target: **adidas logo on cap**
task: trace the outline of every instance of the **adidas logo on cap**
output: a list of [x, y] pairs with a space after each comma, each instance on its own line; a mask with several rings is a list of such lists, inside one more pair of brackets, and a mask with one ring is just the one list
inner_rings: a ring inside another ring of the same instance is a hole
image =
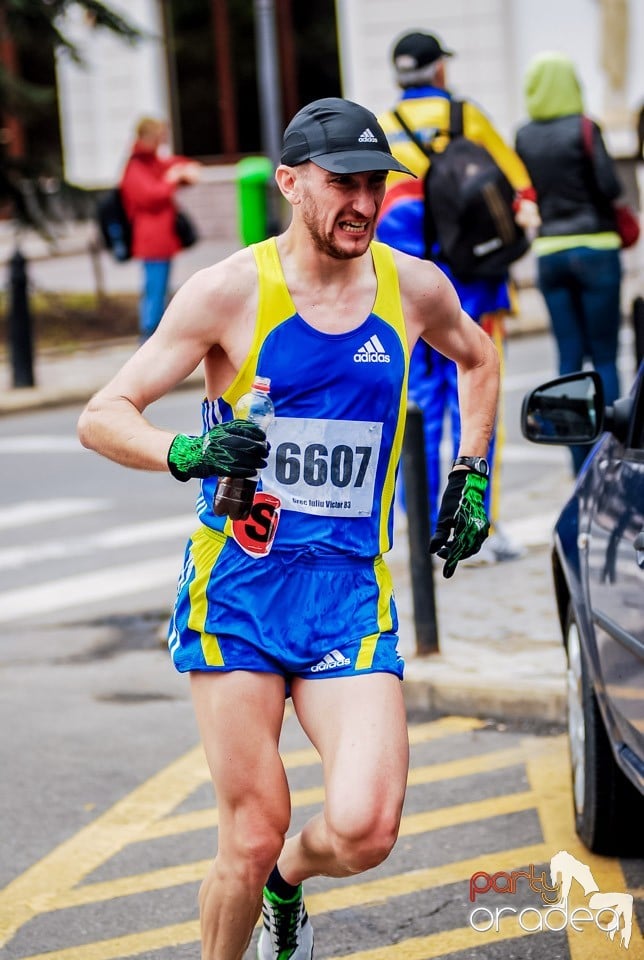
[[358, 142], [363, 143], [378, 143], [378, 139], [371, 130], [367, 127], [358, 138]]
[[365, 342], [354, 355], [354, 362], [359, 363], [374, 363], [372, 362], [386, 363], [390, 363], [390, 355], [386, 353], [385, 349], [377, 335], [374, 335]]

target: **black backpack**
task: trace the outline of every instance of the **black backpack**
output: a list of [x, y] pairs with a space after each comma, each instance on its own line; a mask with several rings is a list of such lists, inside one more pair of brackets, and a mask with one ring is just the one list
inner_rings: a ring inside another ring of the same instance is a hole
[[131, 225], [123, 206], [120, 190], [116, 187], [105, 192], [97, 202], [97, 219], [100, 232], [105, 246], [118, 262], [125, 262], [133, 256], [131, 247], [132, 237]]
[[[463, 136], [463, 101], [451, 100], [449, 131], [436, 131], [428, 145], [424, 144], [419, 135], [410, 128], [397, 110], [392, 111], [412, 142], [430, 159], [424, 183], [424, 226], [426, 259], [439, 259], [448, 264], [457, 279], [464, 280], [504, 276], [509, 265], [528, 251], [529, 241], [514, 219], [513, 203], [515, 191], [505, 175], [489, 152]], [[443, 152], [435, 152], [432, 147], [432, 140], [441, 133], [449, 135], [449, 141]]]

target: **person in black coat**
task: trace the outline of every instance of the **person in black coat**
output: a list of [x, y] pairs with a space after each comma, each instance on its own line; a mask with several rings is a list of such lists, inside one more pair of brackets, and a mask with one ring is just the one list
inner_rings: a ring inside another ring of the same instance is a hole
[[[538, 284], [546, 303], [559, 354], [559, 373], [564, 374], [581, 369], [588, 360], [602, 377], [607, 404], [613, 403], [620, 393], [617, 359], [618, 337], [621, 317], [620, 302], [621, 277], [620, 242], [612, 204], [622, 191], [615, 168], [605, 146], [599, 125], [584, 116], [581, 86], [573, 63], [562, 53], [542, 53], [532, 61], [525, 76], [524, 93], [530, 121], [518, 130], [515, 147], [526, 167], [536, 191], [542, 223], [533, 245], [538, 267]], [[589, 448], [571, 447], [574, 472], [579, 472]]]

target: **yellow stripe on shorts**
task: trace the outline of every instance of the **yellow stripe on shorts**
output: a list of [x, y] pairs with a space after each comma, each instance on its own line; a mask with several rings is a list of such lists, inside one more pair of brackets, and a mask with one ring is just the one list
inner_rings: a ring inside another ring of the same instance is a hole
[[362, 638], [360, 647], [356, 661], [355, 670], [371, 669], [377, 643], [382, 633], [391, 631], [393, 627], [391, 612], [391, 600], [393, 593], [393, 584], [390, 573], [382, 557], [378, 557], [374, 562], [374, 572], [379, 589], [378, 610], [377, 614], [379, 631]]
[[208, 606], [206, 590], [213, 568], [227, 540], [226, 536], [202, 526], [192, 537], [191, 552], [195, 568], [195, 575], [189, 586], [190, 612], [188, 619], [188, 627], [200, 635], [202, 648], [205, 661], [208, 666], [224, 666], [224, 659], [216, 635], [208, 633], [205, 628]]

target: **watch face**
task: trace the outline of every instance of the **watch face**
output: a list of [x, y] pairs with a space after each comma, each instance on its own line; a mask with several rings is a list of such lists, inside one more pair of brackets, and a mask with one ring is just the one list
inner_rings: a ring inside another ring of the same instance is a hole
[[481, 457], [460, 456], [454, 461], [454, 465], [460, 464], [469, 467], [476, 472], [485, 477], [489, 476], [489, 465], [486, 459]]

